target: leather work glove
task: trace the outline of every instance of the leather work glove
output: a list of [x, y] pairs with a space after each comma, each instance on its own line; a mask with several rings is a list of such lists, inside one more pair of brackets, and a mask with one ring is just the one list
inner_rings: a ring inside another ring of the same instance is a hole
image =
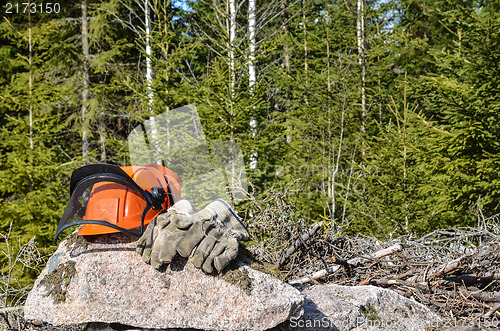
[[145, 232], [138, 242], [137, 251], [146, 263], [150, 263], [155, 268], [159, 268], [162, 264], [171, 262], [177, 253], [183, 257], [188, 258], [197, 267], [208, 273], [221, 271], [238, 255], [238, 240], [248, 240], [250, 236], [241, 220], [229, 204], [223, 200], [217, 199], [199, 212], [194, 214], [195, 210], [187, 200], [180, 201], [170, 208], [168, 212], [157, 216], [149, 225]]
[[157, 226], [159, 228], [157, 237], [155, 239], [151, 250], [150, 263], [154, 268], [160, 268], [162, 264], [166, 263], [167, 264], [171, 263], [177, 252], [177, 247], [179, 243], [185, 236], [187, 234], [187, 230], [192, 226], [192, 221], [189, 216], [178, 214], [175, 212], [169, 212], [159, 219]]
[[186, 200], [181, 200], [175, 204], [165, 213], [158, 215], [153, 221], [149, 223], [147, 229], [138, 241], [136, 252], [141, 255], [144, 262], [149, 263], [155, 268], [159, 268], [164, 263], [170, 263], [175, 256], [177, 252], [176, 248], [178, 243], [183, 237], [192, 224], [189, 215], [194, 213], [195, 211], [191, 203]]
[[205, 249], [203, 246], [206, 240], [202, 241], [195, 251], [190, 259], [195, 266], [208, 273], [212, 273], [215, 271], [220, 272], [227, 267], [231, 261], [237, 257], [238, 253], [238, 242], [235, 237], [231, 236], [228, 232], [223, 232], [215, 244], [212, 249]]
[[247, 230], [239, 217], [229, 204], [221, 199], [217, 199], [202, 210], [192, 216], [192, 225], [178, 244], [177, 250], [182, 257], [190, 257], [190, 261], [197, 267], [208, 273], [217, 272], [221, 271], [238, 255], [238, 240], [246, 241], [250, 237]]

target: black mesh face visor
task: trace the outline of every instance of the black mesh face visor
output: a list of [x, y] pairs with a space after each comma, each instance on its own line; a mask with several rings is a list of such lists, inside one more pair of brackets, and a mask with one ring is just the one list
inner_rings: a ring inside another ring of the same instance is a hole
[[[70, 227], [85, 224], [92, 224], [104, 226], [117, 230], [130, 235], [140, 237], [144, 230], [144, 222], [146, 214], [153, 208], [160, 210], [162, 209], [161, 201], [157, 199], [149, 192], [140, 187], [124, 170], [117, 166], [106, 164], [94, 164], [81, 167], [75, 170], [71, 176], [70, 185], [70, 192], [71, 196], [68, 204], [57, 227], [53, 243], [55, 244], [59, 235], [66, 229]], [[135, 228], [125, 228], [108, 220], [111, 218], [118, 218], [118, 208], [125, 208], [122, 202], [112, 198], [104, 199], [92, 198], [105, 190], [114, 190], [114, 192], [126, 193], [136, 201], [136, 208], [140, 214], [131, 216], [140, 217], [140, 225]], [[92, 208], [98, 208], [105, 205], [107, 207], [90, 215], [97, 215], [101, 215], [103, 219], [88, 219], [88, 215], [87, 209], [90, 199], [94, 199]]]

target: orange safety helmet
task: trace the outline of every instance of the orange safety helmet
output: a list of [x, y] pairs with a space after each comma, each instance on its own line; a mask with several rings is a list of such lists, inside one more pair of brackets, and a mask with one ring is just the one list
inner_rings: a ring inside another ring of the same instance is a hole
[[82, 235], [93, 235], [122, 232], [135, 236], [141, 236], [145, 226], [161, 212], [167, 209], [180, 199], [183, 184], [179, 176], [169, 169], [156, 164], [147, 164], [143, 166], [130, 166], [122, 167], [106, 164], [93, 164], [78, 168], [73, 172], [70, 182], [70, 190], [71, 198], [59, 223], [55, 233], [54, 244], [61, 232], [67, 228], [72, 226], [84, 224], [77, 234]]

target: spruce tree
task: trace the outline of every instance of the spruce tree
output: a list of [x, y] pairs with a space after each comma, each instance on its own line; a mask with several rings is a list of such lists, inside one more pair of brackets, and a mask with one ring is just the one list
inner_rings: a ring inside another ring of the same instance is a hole
[[450, 225], [468, 223], [473, 221], [472, 215], [479, 210], [486, 216], [497, 213], [500, 200], [498, 182], [493, 175], [498, 171], [497, 163], [500, 147], [498, 140], [500, 129], [498, 122], [498, 111], [500, 107], [498, 54], [500, 50], [499, 38], [500, 17], [492, 2], [478, 8], [473, 5], [455, 5], [448, 10], [442, 12], [442, 25], [454, 36], [448, 48], [433, 48], [431, 54], [437, 69], [435, 74], [423, 77], [415, 83], [413, 91], [422, 102], [422, 108], [443, 131], [436, 137], [435, 148], [439, 153], [440, 167], [430, 166], [428, 170], [435, 180], [446, 187], [445, 191], [433, 191], [434, 196], [440, 195], [445, 202], [447, 219]]
[[[1, 153], [0, 174], [0, 230], [5, 235], [12, 225], [11, 237], [24, 243], [35, 236], [41, 251], [48, 247], [68, 196], [68, 189], [64, 184], [68, 182], [70, 172], [78, 160], [78, 156], [71, 151], [76, 150], [73, 138], [79, 137], [73, 132], [71, 119], [75, 108], [75, 99], [76, 81], [75, 76], [78, 71], [77, 55], [75, 45], [70, 42], [79, 31], [72, 20], [61, 19], [74, 16], [73, 3], [69, 3], [58, 13], [3, 15], [0, 28], [2, 43], [1, 50], [3, 66], [0, 82], [0, 114], [2, 125], [0, 132], [0, 149]], [[19, 278], [32, 276], [31, 271], [23, 275], [14, 275]], [[0, 243], [0, 247], [5, 251], [6, 243]], [[7, 258], [2, 255], [2, 264]], [[23, 279], [21, 285], [29, 280]]]

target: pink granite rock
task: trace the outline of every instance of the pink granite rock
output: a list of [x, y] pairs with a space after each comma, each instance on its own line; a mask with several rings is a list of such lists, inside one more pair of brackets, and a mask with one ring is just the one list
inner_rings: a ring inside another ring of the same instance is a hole
[[392, 290], [371, 286], [344, 286], [332, 284], [328, 285], [315, 285], [307, 288], [302, 293], [305, 299], [304, 304], [304, 314], [298, 318], [293, 316], [290, 320], [290, 330], [310, 331], [327, 330], [344, 331], [381, 330], [390, 331], [395, 330], [416, 331], [434, 329], [439, 327], [442, 320], [439, 316], [423, 305], [407, 298]]
[[159, 271], [144, 263], [135, 251], [135, 242], [123, 234], [100, 236], [91, 242], [73, 234], [63, 241], [38, 278], [26, 301], [24, 312], [26, 320], [37, 320], [56, 325], [63, 325], [95, 322], [123, 324], [139, 328], [190, 328], [214, 330], [264, 330], [275, 326], [301, 313], [303, 298], [296, 289], [266, 274], [246, 266], [233, 267], [222, 275], [214, 276], [205, 274], [180, 257], [163, 270]]

